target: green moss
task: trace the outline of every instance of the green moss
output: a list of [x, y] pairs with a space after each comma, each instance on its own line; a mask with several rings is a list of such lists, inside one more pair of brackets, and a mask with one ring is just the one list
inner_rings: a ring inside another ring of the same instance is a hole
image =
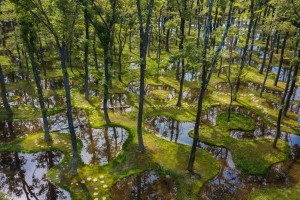
[[168, 98], [170, 92], [165, 90], [154, 90], [151, 92], [151, 96], [156, 99], [160, 100], [164, 100]]
[[8, 198], [7, 198], [6, 194], [5, 194], [1, 192], [0, 193], [0, 200], [8, 200]]
[[272, 200], [276, 199], [287, 200], [297, 200], [299, 199], [300, 191], [300, 185], [299, 183], [295, 186], [290, 188], [278, 189], [273, 188], [267, 189], [260, 189], [255, 191], [251, 193], [249, 199], [262, 200]]
[[228, 116], [228, 114], [226, 113], [221, 113], [217, 116], [216, 121], [217, 125], [223, 130], [227, 130], [229, 129], [234, 130], [253, 131], [255, 130], [255, 125], [256, 127], [254, 120], [251, 118], [242, 114], [236, 113], [231, 113], [230, 120], [230, 121], [227, 120]]
[[0, 62], [3, 66], [7, 66], [11, 64], [10, 58], [7, 56], [0, 55]]
[[235, 139], [229, 134], [229, 130], [235, 129], [248, 131], [253, 130], [254, 126], [252, 119], [246, 116], [239, 114], [232, 113], [231, 123], [227, 122], [225, 113], [221, 113], [221, 114], [217, 116], [217, 125], [214, 127], [205, 126], [201, 128], [200, 135], [201, 141], [218, 146], [222, 146], [227, 148], [232, 151], [233, 159], [237, 168], [245, 172], [252, 174], [257, 174], [261, 175], [265, 174], [268, 169], [272, 164], [283, 161], [287, 159], [290, 152], [288, 145], [283, 141], [279, 140], [277, 149], [272, 148], [272, 140], [263, 138], [254, 140], [252, 139]]

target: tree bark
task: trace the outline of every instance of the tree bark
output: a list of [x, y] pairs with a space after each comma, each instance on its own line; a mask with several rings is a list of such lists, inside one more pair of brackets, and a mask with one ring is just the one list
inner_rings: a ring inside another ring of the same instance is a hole
[[4, 75], [3, 73], [2, 66], [0, 63], [0, 78], [1, 90], [1, 94], [4, 107], [9, 119], [11, 119], [13, 115], [13, 114], [12, 110], [8, 102], [7, 95], [6, 87], [4, 79]]
[[274, 38], [272, 42], [271, 47], [269, 61], [266, 73], [263, 81], [262, 86], [260, 93], [260, 97], [262, 97], [262, 94], [265, 88], [266, 81], [268, 77], [268, 75], [271, 70], [271, 65], [273, 58], [274, 51], [276, 39], [277, 38], [277, 34], [275, 32], [274, 37]]
[[248, 28], [246, 40], [245, 45], [243, 49], [243, 53], [242, 55], [240, 67], [238, 71], [238, 74], [236, 80], [236, 87], [234, 96], [234, 100], [237, 100], [237, 94], [239, 90], [240, 84], [240, 78], [242, 74], [243, 68], [244, 70], [246, 60], [248, 47], [251, 34], [252, 26], [253, 26], [254, 14], [254, 0], [251, 0], [250, 11], [251, 12], [250, 21]]
[[284, 57], [284, 53], [286, 45], [286, 42], [288, 38], [289, 32], [286, 32], [286, 33], [284, 37], [283, 43], [282, 44], [281, 53], [279, 65], [278, 71], [276, 75], [275, 82], [274, 80], [274, 85], [277, 86], [279, 79], [283, 63]]
[[43, 93], [40, 76], [40, 70], [38, 67], [38, 65], [34, 57], [35, 41], [34, 43], [35, 38], [35, 34], [34, 30], [30, 29], [29, 30], [28, 35], [26, 35], [22, 36], [27, 38], [24, 38], [26, 47], [28, 52], [34, 76], [34, 78], [37, 89], [38, 96], [40, 107], [42, 114], [43, 123], [44, 131], [44, 140], [48, 143], [50, 142], [51, 138], [50, 136], [49, 125], [47, 117], [47, 109], [46, 111]]
[[259, 71], [260, 74], [263, 74], [263, 71], [265, 67], [266, 58], [268, 50], [268, 49], [270, 38], [272, 36], [268, 35], [267, 38], [266, 45], [264, 49], [264, 53], [262, 66], [261, 67]]
[[210, 70], [208, 67], [209, 67], [207, 60], [207, 55], [206, 57], [208, 46], [209, 32], [212, 24], [211, 19], [211, 15], [212, 9], [214, 2], [214, 0], [209, 0], [208, 2], [208, 6], [209, 10], [208, 10], [205, 29], [204, 38], [204, 43], [202, 55], [203, 61], [202, 72], [201, 79], [202, 79], [198, 101], [197, 115], [196, 116], [194, 131], [194, 135], [192, 147], [189, 161], [188, 166], [188, 171], [193, 174], [195, 174], [194, 172], [194, 168], [193, 168], [195, 160], [196, 155], [196, 151], [199, 140], [199, 131], [201, 119], [202, 111], [202, 105], [206, 90], [217, 62], [220, 53], [224, 45], [226, 37], [227, 37], [228, 31], [231, 25], [231, 21], [233, 4], [233, 0], [230, 1], [230, 7], [227, 21], [226, 28], [222, 37], [222, 39], [214, 55], [213, 60], [210, 66]]
[[[287, 116], [287, 114], [289, 107], [291, 98], [294, 92], [294, 90], [295, 88], [298, 75], [299, 67], [299, 62], [295, 64], [292, 78], [291, 86], [290, 86], [287, 94], [285, 106], [284, 105], [283, 112], [284, 116]], [[300, 51], [298, 57], [300, 58]], [[292, 69], [289, 70], [292, 71]]]
[[[179, 12], [181, 17], [180, 26], [180, 36], [179, 51], [183, 53], [183, 49], [185, 33], [185, 18], [184, 13], [186, 12], [187, 6], [187, 0], [183, 0], [182, 2], [183, 4], [183, 8], [179, 8]], [[185, 72], [185, 66], [184, 58], [182, 58], [181, 61], [181, 75], [180, 84], [180, 88], [178, 96], [178, 100], [176, 106], [181, 107], [182, 96], [184, 80]]]
[[67, 47], [65, 43], [66, 42], [62, 42], [62, 45], [60, 49], [61, 66], [63, 74], [65, 91], [66, 97], [67, 111], [67, 115], [69, 130], [71, 135], [72, 151], [72, 159], [71, 174], [75, 175], [77, 174], [78, 160], [78, 155], [77, 142], [76, 135], [73, 123], [72, 108], [71, 98], [69, 81], [69, 77], [66, 65], [67, 51]]
[[85, 8], [84, 11], [85, 30], [85, 39], [84, 56], [84, 61], [85, 65], [84, 70], [85, 70], [84, 83], [84, 89], [85, 99], [89, 100], [89, 85], [88, 87], [89, 79], [89, 68], [88, 63], [89, 45], [89, 23], [87, 15], [87, 8]]
[[140, 0], [136, 0], [137, 9], [138, 11], [138, 15], [140, 34], [140, 85], [139, 104], [138, 117], [137, 126], [138, 144], [138, 148], [142, 153], [145, 149], [142, 133], [143, 109], [144, 105], [145, 82], [146, 57], [148, 42], [148, 41], [150, 25], [151, 18], [154, 4], [154, 0], [150, 0], [147, 10], [147, 17], [145, 27], [144, 27]]
[[291, 69], [288, 75], [288, 82], [287, 82], [283, 96], [281, 100], [280, 108], [278, 112], [278, 115], [276, 127], [276, 133], [274, 141], [272, 146], [274, 147], [272, 148], [276, 148], [278, 139], [280, 138], [281, 132], [281, 123], [283, 111], [283, 109], [286, 99], [287, 92], [289, 87], [290, 80], [292, 69]]

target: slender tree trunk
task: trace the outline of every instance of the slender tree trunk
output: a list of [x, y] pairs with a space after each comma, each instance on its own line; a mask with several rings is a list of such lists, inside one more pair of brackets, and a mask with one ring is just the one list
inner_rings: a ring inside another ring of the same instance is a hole
[[260, 97], [262, 97], [262, 94], [265, 88], [266, 81], [268, 77], [268, 75], [271, 70], [271, 65], [273, 57], [275, 45], [276, 40], [277, 36], [276, 32], [274, 35], [274, 38], [271, 45], [270, 56], [268, 65], [266, 74], [265, 75], [262, 86], [260, 93]]
[[245, 66], [247, 56], [247, 52], [250, 38], [253, 24], [254, 16], [254, 0], [251, 0], [250, 11], [251, 11], [250, 22], [248, 28], [248, 30], [245, 45], [243, 49], [243, 53], [242, 55], [240, 69], [239, 67], [238, 74], [236, 80], [236, 87], [235, 91], [234, 100], [237, 100], [237, 94], [239, 90], [240, 84], [240, 78], [242, 74], [242, 72]]
[[129, 50], [131, 54], [132, 52], [132, 29], [130, 29], [129, 32]]
[[170, 29], [168, 28], [167, 30], [165, 42], [165, 48], [167, 52], [170, 52], [169, 43], [170, 33]]
[[[186, 68], [182, 67], [182, 71], [180, 81], [180, 88], [178, 96], [178, 100], [176, 106], [181, 107], [182, 96], [183, 90], [184, 81], [185, 73], [185, 69]], [[183, 57], [181, 62], [183, 67], [184, 65], [184, 58]]]
[[200, 41], [201, 25], [200, 10], [200, 0], [197, 0], [197, 6], [198, 8], [196, 12], [198, 17], [197, 18], [197, 46], [199, 49]]
[[[183, 9], [179, 11], [181, 15], [180, 30], [180, 36], [179, 51], [183, 51], [183, 47], [185, 34], [185, 19], [183, 13], [184, 11], [185, 13], [187, 5], [187, 1], [186, 0], [182, 1], [184, 2]], [[178, 96], [178, 100], [176, 106], [181, 107], [182, 96], [184, 80], [185, 72], [185, 66], [184, 58], [182, 58], [181, 61], [181, 73], [180, 86], [180, 90]]]
[[35, 48], [34, 38], [35, 38], [33, 30], [30, 30], [29, 34], [25, 37], [29, 36], [29, 38], [28, 42], [25, 42], [27, 50], [28, 51], [31, 64], [34, 76], [34, 78], [37, 89], [38, 96], [40, 107], [42, 114], [43, 123], [44, 131], [44, 138], [45, 142], [49, 143], [51, 139], [50, 135], [48, 119], [47, 118], [47, 111], [45, 106], [43, 93], [40, 76], [40, 70], [38, 67], [38, 65], [34, 57], [34, 46]]
[[252, 60], [253, 48], [254, 48], [255, 40], [256, 30], [259, 17], [257, 15], [253, 28], [251, 38], [251, 42], [250, 51], [248, 64], [250, 65]]
[[280, 40], [280, 31], [278, 31], [277, 35], [278, 33], [276, 44], [277, 44], [276, 49], [276, 54], [280, 53], [279, 52]]
[[89, 85], [89, 68], [88, 63], [89, 45], [89, 23], [87, 15], [87, 9], [86, 7], [84, 11], [85, 29], [85, 40], [84, 57], [85, 66], [84, 68], [85, 72], [84, 81], [84, 89], [85, 99], [89, 100], [89, 88], [88, 83]]
[[39, 36], [39, 47], [40, 55], [39, 53], [40, 61], [41, 65], [43, 69], [43, 74], [45, 78], [47, 74], [46, 73], [47, 69], [46, 71], [46, 67], [44, 61], [44, 50], [42, 44], [41, 38]]
[[233, 61], [232, 57], [233, 53], [233, 39], [230, 44], [229, 51], [229, 62], [228, 71], [227, 75], [226, 73], [228, 82], [230, 89], [230, 101], [227, 112], [227, 119], [228, 123], [230, 121], [231, 113], [232, 104], [234, 100], [233, 96], [233, 92], [234, 86], [231, 80], [231, 66]]
[[264, 52], [263, 61], [262, 65], [259, 71], [260, 74], [262, 74], [265, 67], [266, 58], [268, 50], [268, 49], [270, 38], [272, 36], [268, 35], [265, 48], [264, 47]]
[[212, 12], [212, 8], [214, 3], [214, 0], [209, 0], [208, 3], [208, 7], [209, 9], [207, 14], [205, 27], [204, 40], [204, 45], [202, 55], [203, 59], [202, 74], [201, 73], [202, 80], [199, 98], [198, 99], [198, 104], [197, 113], [194, 130], [194, 134], [192, 147], [189, 161], [188, 166], [188, 171], [193, 174], [194, 174], [194, 163], [196, 156], [196, 150], [199, 140], [199, 131], [201, 119], [202, 111], [202, 105], [204, 97], [205, 91], [205, 87], [207, 72], [207, 66], [208, 64], [206, 60], [206, 56], [208, 45], [209, 34], [209, 30], [211, 25], [211, 21], [212, 15], [211, 17]]
[[77, 174], [78, 160], [78, 156], [77, 141], [74, 127], [73, 123], [72, 108], [71, 98], [69, 80], [69, 76], [67, 70], [66, 64], [67, 52], [67, 47], [65, 43], [63, 42], [61, 47], [60, 50], [61, 64], [64, 80], [64, 84], [66, 97], [67, 111], [67, 115], [69, 130], [71, 135], [72, 151], [72, 159], [71, 174], [75, 175]]
[[145, 149], [145, 147], [143, 141], [142, 131], [143, 111], [144, 103], [145, 83], [145, 77], [146, 61], [146, 57], [148, 42], [149, 33], [150, 25], [151, 18], [154, 4], [154, 0], [150, 0], [147, 10], [147, 16], [146, 23], [145, 27], [144, 27], [140, 0], [136, 0], [136, 4], [137, 6], [139, 23], [140, 35], [140, 85], [139, 104], [138, 117], [137, 126], [138, 144], [138, 148], [142, 153]]
[[18, 56], [18, 63], [20, 68], [22, 68], [23, 65], [22, 64], [21, 56], [20, 49], [18, 44], [16, 44], [16, 48]]
[[288, 81], [286, 85], [284, 93], [282, 98], [281, 101], [280, 110], [279, 108], [278, 115], [276, 129], [276, 133], [274, 141], [272, 146], [274, 147], [272, 148], [276, 148], [278, 139], [280, 138], [281, 132], [281, 123], [283, 111], [283, 108], [286, 100], [286, 96], [288, 91], [290, 81], [291, 73], [292, 69], [291, 69], [288, 75]]
[[276, 87], [279, 80], [280, 75], [283, 63], [284, 57], [284, 53], [286, 45], [286, 42], [289, 34], [287, 31], [284, 37], [283, 43], [282, 44], [281, 53], [279, 65], [278, 71], [276, 75], [275, 82], [274, 80], [274, 84]]
[[[283, 107], [283, 112], [284, 116], [287, 116], [287, 114], [289, 107], [291, 98], [293, 94], [295, 88], [298, 75], [299, 67], [299, 62], [295, 64], [293, 73], [291, 83], [291, 85], [287, 93], [286, 102], [284, 108]], [[300, 57], [300, 51], [299, 53], [299, 59]], [[292, 69], [289, 70], [292, 71]]]
[[218, 58], [219, 55], [224, 45], [226, 37], [227, 37], [228, 31], [231, 25], [232, 10], [233, 4], [233, 0], [230, 1], [230, 6], [226, 27], [219, 46], [214, 55], [213, 60], [209, 70], [208, 67], [207, 57], [206, 55], [208, 47], [209, 31], [210, 31], [212, 16], [211, 18], [212, 9], [214, 2], [214, 0], [209, 0], [208, 3], [208, 10], [205, 29], [204, 38], [204, 43], [202, 55], [203, 61], [202, 72], [201, 79], [202, 79], [199, 97], [198, 100], [198, 105], [196, 119], [195, 121], [194, 134], [193, 142], [188, 165], [188, 171], [193, 174], [194, 174], [194, 168], [193, 168], [196, 156], [196, 151], [199, 140], [199, 131], [201, 119], [202, 111], [202, 105], [206, 90], [217, 62]]
[[7, 94], [4, 76], [2, 68], [2, 66], [0, 63], [0, 77], [1, 91], [1, 95], [4, 107], [9, 119], [11, 119], [13, 115], [12, 109], [11, 108], [8, 102], [7, 98]]
[[109, 95], [109, 78], [110, 80], [109, 71], [109, 52], [109, 48], [107, 44], [107, 47], [104, 47], [104, 65], [105, 83], [103, 84], [104, 88], [104, 96], [103, 103], [104, 117], [107, 124], [111, 123], [108, 112], [108, 106], [107, 106]]
[[96, 42], [97, 44], [96, 39], [97, 39], [96, 35], [96, 31], [95, 30], [93, 41], [93, 52], [94, 56], [95, 68], [98, 72], [99, 68], [98, 59], [97, 52]]

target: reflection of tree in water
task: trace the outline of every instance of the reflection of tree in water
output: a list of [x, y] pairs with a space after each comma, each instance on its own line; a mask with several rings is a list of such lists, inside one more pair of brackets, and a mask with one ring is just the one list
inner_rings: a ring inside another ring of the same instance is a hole
[[83, 148], [81, 153], [84, 163], [89, 164], [105, 164], [115, 158], [120, 151], [124, 142], [128, 138], [128, 133], [124, 129], [116, 127], [108, 127], [101, 129], [96, 129], [85, 127], [82, 131], [83, 134], [80, 137], [83, 143]]
[[19, 121], [9, 121], [11, 120], [0, 121], [0, 143], [3, 142], [7, 142], [11, 141], [16, 138], [24, 135], [25, 134], [29, 134], [34, 132], [38, 132], [42, 130], [42, 128], [41, 123], [39, 119], [35, 119], [37, 120]]
[[161, 175], [154, 171], [147, 171], [138, 175], [134, 175], [122, 180], [114, 185], [111, 191], [111, 195], [112, 199], [132, 200], [133, 199], [139, 200], [141, 199], [145, 200], [158, 199], [164, 199], [168, 200], [175, 199], [177, 190], [176, 186], [173, 180], [168, 177]]
[[35, 154], [11, 153], [2, 153], [0, 157], [0, 176], [1, 180], [0, 187], [0, 191], [7, 194], [10, 198], [15, 199], [48, 199], [52, 200], [57, 199], [71, 199], [68, 193], [56, 187], [47, 179], [46, 174], [49, 169], [54, 166], [60, 161], [61, 157], [61, 153], [55, 152], [42, 152]]

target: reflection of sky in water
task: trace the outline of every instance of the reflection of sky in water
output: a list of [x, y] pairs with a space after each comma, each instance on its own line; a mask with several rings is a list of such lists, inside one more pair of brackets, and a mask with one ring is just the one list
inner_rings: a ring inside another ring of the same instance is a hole
[[83, 144], [83, 149], [82, 147], [81, 155], [82, 159], [85, 164], [92, 164], [101, 165], [106, 164], [117, 156], [120, 151], [121, 151], [123, 143], [125, 142], [128, 137], [128, 131], [118, 127], [114, 128], [110, 127], [108, 128], [99, 129], [87, 128], [83, 128], [79, 136]]
[[0, 168], [0, 174], [1, 180], [0, 187], [0, 191], [7, 195], [9, 199], [17, 200], [34, 199], [72, 199], [68, 192], [53, 185], [48, 180], [46, 174], [48, 170], [52, 167], [49, 163], [53, 162], [53, 165], [57, 165], [62, 158], [61, 153], [55, 152], [41, 152], [33, 154], [19, 153], [4, 153], [0, 154], [2, 164]]

